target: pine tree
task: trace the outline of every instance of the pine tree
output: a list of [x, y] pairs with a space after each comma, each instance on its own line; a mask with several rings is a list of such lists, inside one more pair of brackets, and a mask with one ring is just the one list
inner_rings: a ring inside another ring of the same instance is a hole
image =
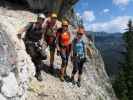
[[113, 85], [115, 90], [116, 94], [120, 100], [133, 100], [133, 31], [132, 22], [130, 19], [128, 23], [128, 28], [127, 32], [124, 33], [123, 36], [125, 42], [126, 48], [126, 52], [124, 56], [125, 56], [125, 61], [122, 66], [122, 68]]

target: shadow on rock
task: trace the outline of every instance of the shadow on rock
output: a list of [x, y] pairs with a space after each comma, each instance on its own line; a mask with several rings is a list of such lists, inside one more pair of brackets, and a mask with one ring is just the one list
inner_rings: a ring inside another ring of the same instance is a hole
[[[43, 64], [41, 68], [41, 71], [47, 72], [46, 73], [51, 75], [55, 77], [56, 78], [60, 78], [60, 69], [55, 68], [57, 69], [54, 68], [50, 68], [47, 64]], [[66, 75], [65, 76], [65, 80], [66, 82], [70, 82], [70, 76]]]
[[60, 75], [60, 70], [59, 69], [51, 68], [46, 64], [43, 64], [41, 70], [47, 73], [48, 74], [49, 74], [55, 77], [59, 77]]

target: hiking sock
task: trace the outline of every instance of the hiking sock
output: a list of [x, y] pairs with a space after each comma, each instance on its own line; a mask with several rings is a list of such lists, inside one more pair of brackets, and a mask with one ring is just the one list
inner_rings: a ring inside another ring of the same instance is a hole
[[61, 74], [60, 79], [62, 82], [65, 81], [64, 76], [63, 77]]
[[60, 75], [61, 73], [60, 77], [61, 81], [62, 81], [66, 80], [64, 78], [64, 69], [65, 71], [64, 67], [61, 67], [60, 73], [61, 71]]

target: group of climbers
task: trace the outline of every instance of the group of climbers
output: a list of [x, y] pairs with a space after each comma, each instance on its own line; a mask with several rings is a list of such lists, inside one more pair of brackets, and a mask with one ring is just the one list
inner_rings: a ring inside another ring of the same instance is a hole
[[44, 40], [49, 48], [50, 54], [50, 60], [49, 71], [52, 72], [53, 72], [54, 68], [54, 59], [56, 49], [57, 51], [57, 55], [61, 57], [62, 61], [60, 72], [60, 80], [63, 81], [65, 80], [66, 72], [67, 67], [69, 58], [71, 58], [71, 60], [73, 64], [73, 69], [70, 81], [74, 84], [76, 83], [74, 79], [76, 73], [78, 72], [78, 79], [77, 84], [80, 88], [81, 84], [80, 83], [84, 63], [86, 60], [86, 45], [82, 38], [85, 32], [84, 29], [84, 27], [79, 26], [76, 32], [76, 38], [75, 36], [73, 40], [72, 38], [71, 33], [68, 28], [69, 26], [69, 21], [67, 20], [63, 20], [61, 24], [59, 22], [56, 14], [54, 12], [50, 17], [46, 18], [43, 14], [39, 14], [36, 22], [29, 23], [28, 25], [21, 30], [20, 30], [18, 35], [19, 39], [20, 39], [23, 32], [26, 32], [24, 40], [26, 48], [27, 53], [31, 56], [32, 60], [36, 67], [36, 75], [35, 75], [38, 80], [41, 81], [42, 79], [40, 71], [41, 61], [46, 59], [46, 56], [41, 54], [41, 46], [43, 41], [44, 43]]

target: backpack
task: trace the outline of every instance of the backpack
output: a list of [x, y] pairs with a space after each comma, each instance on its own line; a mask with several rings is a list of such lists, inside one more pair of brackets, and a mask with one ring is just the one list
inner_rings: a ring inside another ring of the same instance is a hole
[[80, 58], [85, 58], [85, 53], [86, 55], [85, 50], [85, 44], [83, 40], [80, 40], [78, 43], [76, 37], [73, 42], [73, 55]]
[[57, 23], [53, 24], [51, 22], [47, 21], [47, 23], [45, 35], [45, 39], [48, 45], [54, 46], [56, 41], [56, 34], [54, 30], [55, 30], [56, 24]]
[[32, 29], [34, 23], [32, 22], [30, 22], [29, 25], [28, 29], [27, 29], [23, 40], [26, 41], [28, 40], [29, 36], [31, 33], [30, 32]]
[[27, 30], [25, 35], [24, 40], [27, 41], [27, 40], [30, 41], [28, 40], [36, 42], [41, 39], [42, 35], [42, 28], [41, 27], [36, 29], [35, 24], [34, 26], [35, 22], [30, 22]]
[[54, 23], [54, 24], [48, 21], [47, 23], [46, 30], [46, 34], [44, 35], [49, 36], [54, 36], [55, 35], [54, 32], [54, 28], [56, 27], [56, 23]]

